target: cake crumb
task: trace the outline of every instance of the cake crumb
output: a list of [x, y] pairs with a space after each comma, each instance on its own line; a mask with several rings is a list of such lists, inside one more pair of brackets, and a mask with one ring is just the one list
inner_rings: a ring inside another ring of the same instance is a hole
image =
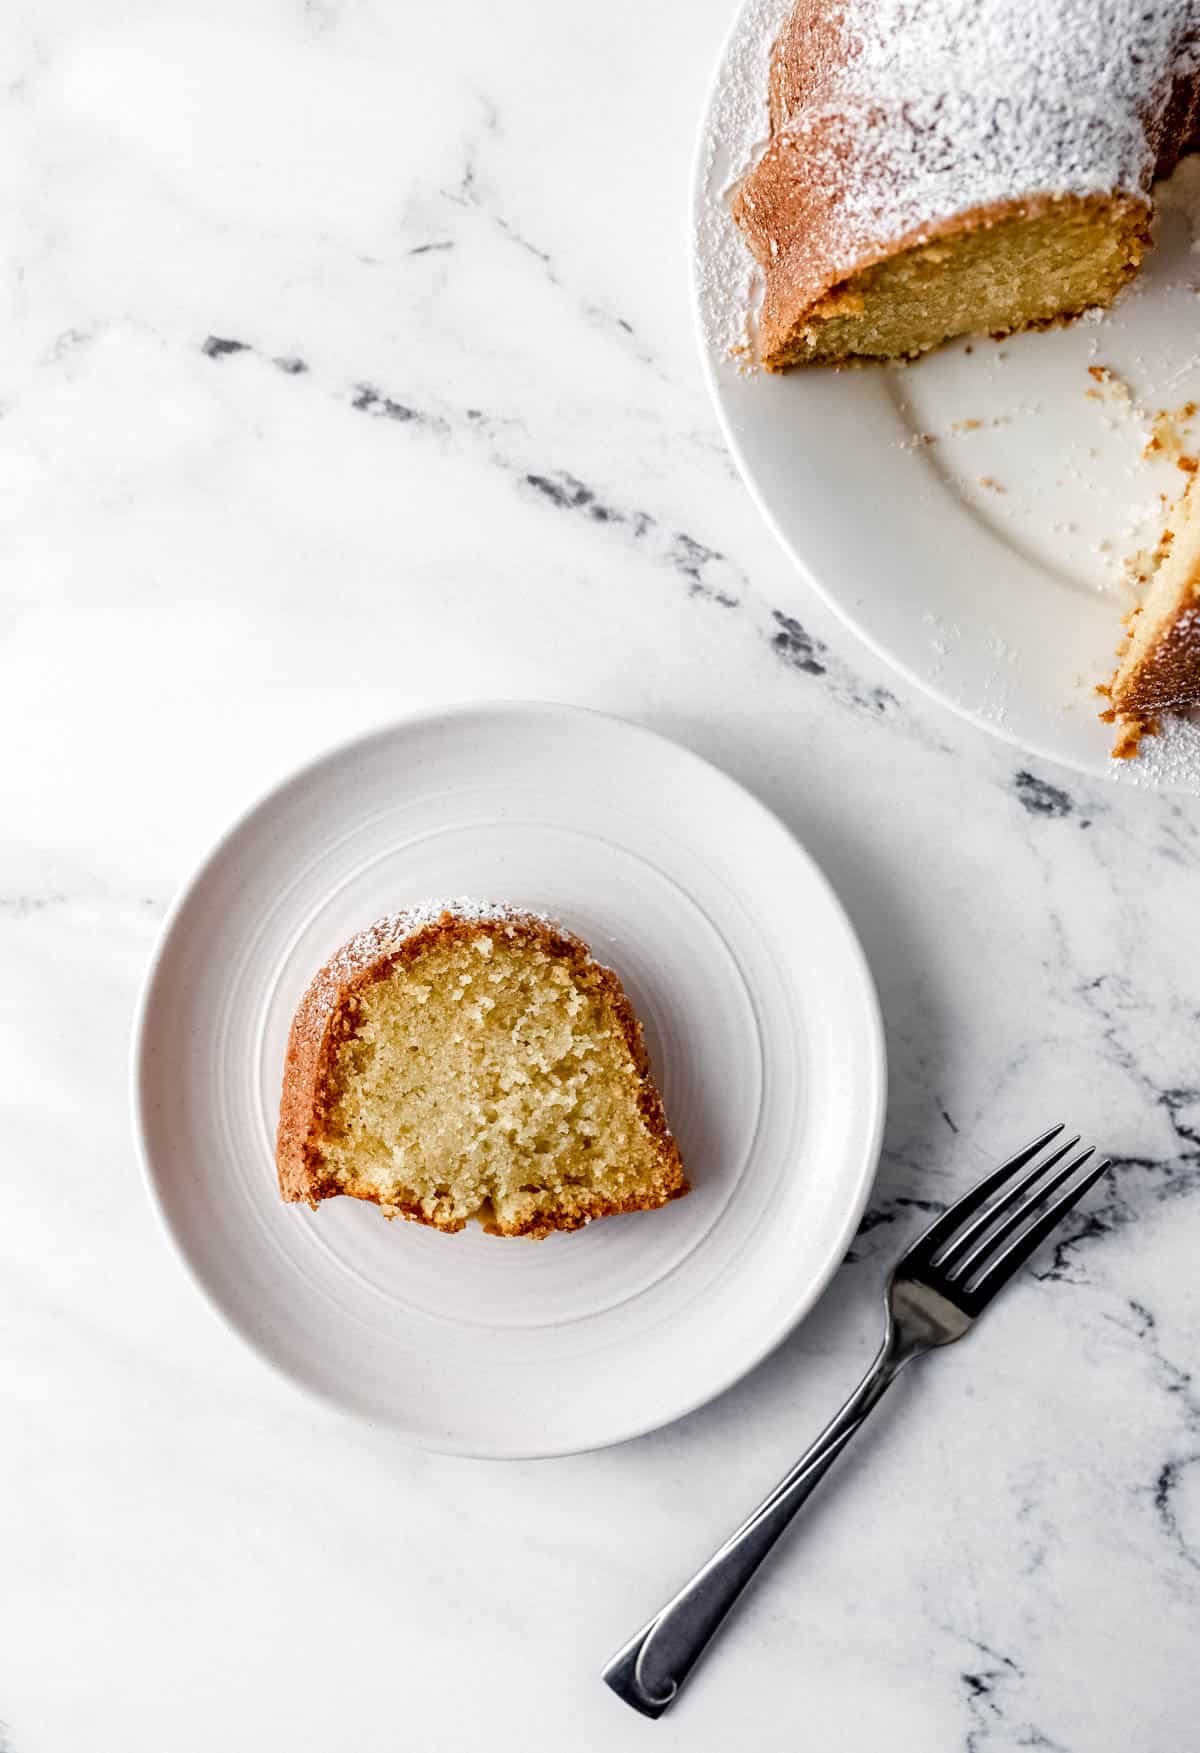
[[[1159, 736], [1161, 729], [1160, 721], [1156, 718], [1121, 721], [1119, 733], [1111, 752], [1112, 759], [1124, 761], [1133, 759], [1139, 754], [1143, 736]], [[1118, 723], [1118, 714], [1112, 709], [1100, 714], [1101, 721], [1107, 723]]]
[[1135, 404], [1132, 392], [1128, 383], [1107, 364], [1087, 366], [1087, 373], [1097, 387], [1085, 391], [1087, 399], [1133, 409]]
[[1197, 403], [1189, 400], [1176, 409], [1159, 409], [1152, 417], [1149, 436], [1142, 453], [1144, 459], [1161, 456], [1165, 460], [1179, 463], [1184, 454], [1185, 433], [1183, 429], [1197, 412]]
[[1153, 547], [1143, 547], [1124, 559], [1122, 568], [1124, 580], [1138, 592], [1142, 591], [1168, 553], [1174, 538], [1174, 532], [1168, 527]]
[[1007, 489], [999, 482], [990, 476], [982, 476], [977, 478], [979, 486], [1001, 494], [1007, 493]]

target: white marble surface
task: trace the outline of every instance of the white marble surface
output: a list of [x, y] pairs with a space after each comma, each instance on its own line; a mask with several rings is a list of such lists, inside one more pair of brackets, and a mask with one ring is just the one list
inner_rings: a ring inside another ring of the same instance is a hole
[[[1195, 800], [1110, 787], [1028, 761], [908, 692], [809, 597], [760, 524], [724, 453], [700, 382], [687, 304], [685, 208], [692, 127], [730, 4], [416, 7], [375, 0], [133, 0], [113, 8], [50, 0], [8, 9], [0, 186], [2, 220], [0, 785], [3, 1107], [0, 1746], [8, 1753], [684, 1748], [1180, 1753], [1200, 1713], [1195, 1631], [1200, 1603], [1200, 1163]], [[877, 1194], [846, 1268], [794, 1340], [738, 1389], [680, 1426], [613, 1452], [528, 1466], [435, 1459], [305, 1403], [221, 1328], [168, 1255], [140, 1188], [126, 1111], [126, 1040], [137, 985], [170, 895], [224, 823], [266, 785], [334, 739], [423, 705], [494, 695], [562, 698], [645, 719], [725, 765], [793, 823], [841, 890], [875, 966], [889, 1031], [893, 1098]], [[1062, 1114], [1118, 1154], [1114, 1181], [974, 1338], [903, 1383], [674, 1712], [651, 1727], [597, 1682], [598, 1664], [783, 1468], [854, 1380], [876, 1344], [882, 1273], [904, 1236], [999, 1151]]]

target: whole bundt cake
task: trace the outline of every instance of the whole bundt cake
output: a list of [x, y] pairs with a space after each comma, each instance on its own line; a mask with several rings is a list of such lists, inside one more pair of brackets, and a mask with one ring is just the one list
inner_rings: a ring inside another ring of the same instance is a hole
[[769, 371], [802, 364], [910, 357], [961, 333], [999, 334], [1068, 320], [1109, 302], [1136, 270], [1148, 242], [1152, 184], [1200, 139], [1200, 0], [798, 0], [775, 45], [770, 69], [770, 143], [736, 195], [735, 216], [764, 273], [757, 352]]

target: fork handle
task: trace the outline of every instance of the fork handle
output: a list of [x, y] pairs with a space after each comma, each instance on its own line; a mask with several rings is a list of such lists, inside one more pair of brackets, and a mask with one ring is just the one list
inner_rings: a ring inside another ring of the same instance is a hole
[[819, 1437], [749, 1517], [642, 1630], [613, 1657], [602, 1676], [615, 1693], [641, 1714], [656, 1719], [673, 1703], [694, 1666], [754, 1573], [832, 1464], [860, 1428], [907, 1358], [896, 1354], [890, 1333], [865, 1378]]

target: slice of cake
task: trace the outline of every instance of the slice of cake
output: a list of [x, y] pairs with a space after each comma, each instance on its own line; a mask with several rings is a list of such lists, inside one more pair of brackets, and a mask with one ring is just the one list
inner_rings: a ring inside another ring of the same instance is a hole
[[642, 1031], [616, 974], [596, 962], [582, 940], [542, 917], [498, 905], [458, 901], [432, 903], [383, 919], [352, 939], [318, 972], [296, 1011], [289, 1038], [277, 1141], [277, 1162], [282, 1198], [311, 1204], [340, 1194], [376, 1203], [388, 1217], [399, 1215], [454, 1233], [474, 1219], [492, 1234], [539, 1236], [580, 1227], [596, 1217], [660, 1207], [690, 1189], [648, 1065]]
[[1113, 717], [1122, 721], [1125, 729], [1113, 753], [1121, 757], [1136, 754], [1141, 734], [1154, 728], [1158, 714], [1200, 705], [1200, 499], [1194, 474], [1185, 493], [1174, 509], [1157, 551], [1157, 563], [1144, 601], [1129, 620], [1129, 639], [1110, 687]]

